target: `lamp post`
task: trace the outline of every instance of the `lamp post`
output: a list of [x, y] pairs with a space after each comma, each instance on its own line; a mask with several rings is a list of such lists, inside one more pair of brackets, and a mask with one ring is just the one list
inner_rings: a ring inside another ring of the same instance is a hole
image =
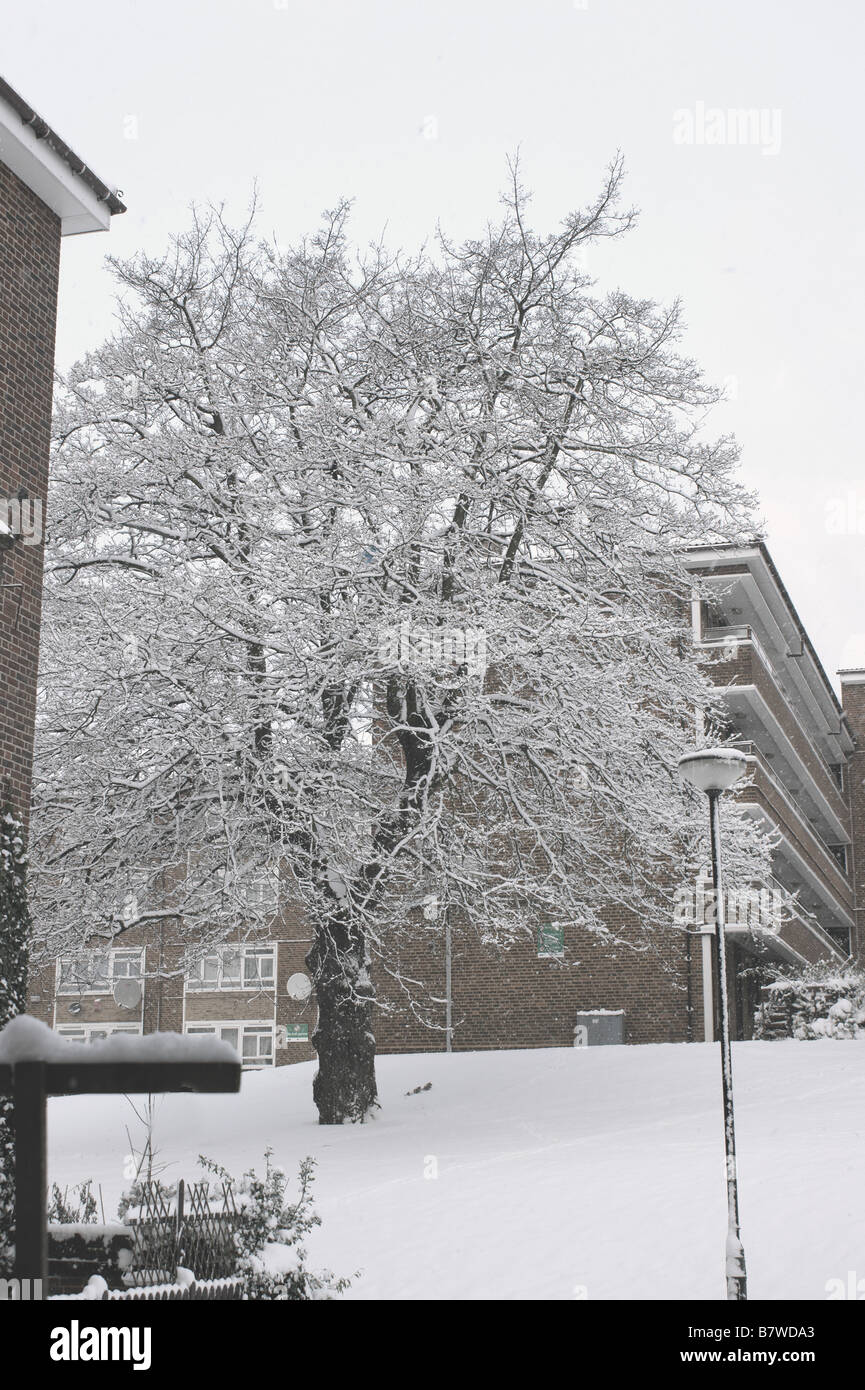
[[728, 749], [707, 749], [684, 755], [679, 761], [680, 777], [707, 794], [709, 802], [712, 873], [715, 905], [715, 956], [719, 1002], [719, 1030], [721, 1054], [728, 1219], [725, 1268], [728, 1301], [743, 1301], [747, 1299], [745, 1255], [740, 1239], [732, 1071], [726, 967], [725, 912], [721, 867], [719, 803], [721, 795], [737, 783], [747, 770], [747, 759], [740, 751]]

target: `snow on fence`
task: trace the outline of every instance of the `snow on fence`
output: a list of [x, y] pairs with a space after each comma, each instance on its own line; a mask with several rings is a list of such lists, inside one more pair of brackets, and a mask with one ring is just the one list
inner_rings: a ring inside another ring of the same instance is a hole
[[123, 1290], [109, 1289], [104, 1279], [97, 1275], [92, 1277], [81, 1293], [51, 1296], [48, 1301], [110, 1301], [114, 1302], [191, 1301], [241, 1301], [244, 1296], [244, 1281], [238, 1277], [206, 1280], [197, 1280], [187, 1271], [178, 1268], [176, 1282], [141, 1286]]

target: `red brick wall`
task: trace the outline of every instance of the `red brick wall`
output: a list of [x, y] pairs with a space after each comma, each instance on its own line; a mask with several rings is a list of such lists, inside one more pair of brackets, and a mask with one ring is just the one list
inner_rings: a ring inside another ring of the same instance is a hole
[[[475, 934], [454, 926], [452, 954], [453, 1046], [455, 1050], [572, 1046], [577, 1010], [625, 1010], [624, 1039], [630, 1043], [700, 1040], [703, 1034], [699, 938], [692, 935], [689, 973], [686, 932], [666, 926], [645, 933], [632, 923], [612, 920], [610, 924], [625, 944], [606, 944], [587, 932], [565, 932], [563, 958], [539, 958], [534, 934], [518, 941], [505, 952], [483, 946]], [[413, 991], [426, 1007], [408, 1010], [405, 997], [388, 974], [374, 970], [380, 1003], [375, 1025], [378, 1052], [445, 1049], [445, 990], [444, 929], [419, 923], [416, 940], [404, 946], [399, 966], [406, 979], [424, 983]]]
[[[0, 162], [0, 497], [6, 499], [25, 487], [30, 498], [40, 500], [44, 511], [47, 487], [60, 238], [60, 220]], [[26, 821], [29, 811], [42, 584], [43, 546], [17, 543], [3, 557], [0, 594], [0, 791], [10, 796], [18, 814]]]

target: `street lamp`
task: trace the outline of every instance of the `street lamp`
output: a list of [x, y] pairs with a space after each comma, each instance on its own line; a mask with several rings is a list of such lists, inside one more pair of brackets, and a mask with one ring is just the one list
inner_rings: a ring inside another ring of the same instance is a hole
[[721, 795], [735, 785], [747, 771], [747, 759], [740, 751], [731, 749], [706, 749], [684, 755], [679, 761], [680, 777], [707, 794], [709, 800], [712, 873], [715, 905], [715, 958], [719, 998], [719, 1028], [721, 1053], [728, 1218], [725, 1271], [728, 1301], [743, 1301], [747, 1299], [745, 1255], [740, 1238], [734, 1120], [734, 1109], [726, 965], [725, 916], [721, 869], [719, 804]]

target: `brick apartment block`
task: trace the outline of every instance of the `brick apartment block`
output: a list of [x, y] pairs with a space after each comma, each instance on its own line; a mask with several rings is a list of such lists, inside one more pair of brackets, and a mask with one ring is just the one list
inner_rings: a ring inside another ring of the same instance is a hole
[[29, 812], [43, 567], [42, 533], [47, 493], [55, 334], [61, 237], [108, 229], [111, 215], [123, 211], [123, 205], [16, 92], [0, 78], [0, 791], [26, 823]]

